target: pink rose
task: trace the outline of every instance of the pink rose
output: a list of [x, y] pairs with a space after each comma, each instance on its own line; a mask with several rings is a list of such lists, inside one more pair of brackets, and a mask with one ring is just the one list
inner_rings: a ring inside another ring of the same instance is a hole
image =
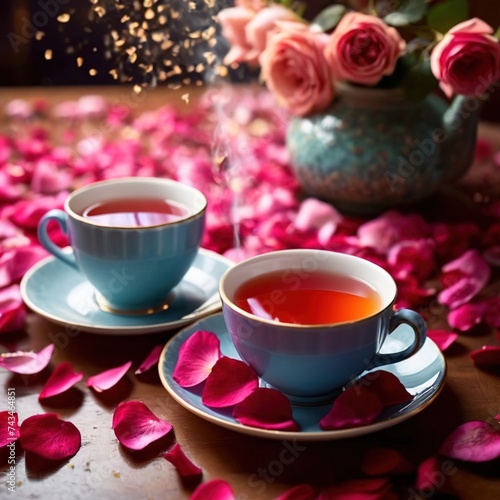
[[492, 36], [493, 30], [489, 25], [477, 18], [473, 18], [457, 25], [451, 29], [435, 47], [431, 54], [430, 60], [432, 73], [440, 82], [440, 86], [448, 97], [455, 93], [470, 96], [477, 96], [485, 93], [489, 86], [500, 79], [500, 45], [496, 38]]
[[400, 36], [396, 29], [388, 26], [380, 19], [372, 15], [350, 12], [344, 16], [331, 36], [325, 51], [325, 56], [336, 78], [361, 84], [372, 85], [378, 83], [383, 76], [392, 74], [398, 58], [405, 49], [406, 43]]
[[278, 30], [276, 23], [280, 21], [298, 21], [297, 15], [289, 9], [280, 5], [271, 5], [270, 7], [257, 9], [258, 5], [253, 2], [239, 2], [240, 6], [221, 10], [218, 16], [222, 29], [222, 34], [230, 43], [230, 50], [224, 59], [224, 63], [228, 65], [237, 62], [245, 62], [252, 65], [256, 65], [259, 57], [266, 46], [268, 36]]
[[303, 116], [309, 113], [324, 110], [331, 102], [333, 98], [333, 85], [330, 75], [328, 66], [323, 55], [325, 46], [328, 40], [328, 35], [309, 31], [306, 26], [300, 23], [283, 23], [279, 26], [284, 30], [270, 37], [266, 49], [261, 56], [262, 76], [268, 87], [275, 95], [280, 104], [295, 115]]

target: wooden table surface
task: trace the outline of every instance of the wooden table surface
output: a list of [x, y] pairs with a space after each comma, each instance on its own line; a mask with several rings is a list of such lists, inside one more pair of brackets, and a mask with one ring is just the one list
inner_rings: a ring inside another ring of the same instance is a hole
[[[119, 445], [111, 427], [113, 411], [118, 402], [129, 399], [140, 399], [157, 415], [173, 424], [176, 439], [195, 463], [203, 469], [203, 481], [219, 477], [229, 482], [239, 499], [271, 499], [295, 484], [308, 483], [320, 489], [359, 470], [360, 458], [365, 450], [374, 447], [390, 447], [398, 449], [417, 463], [436, 452], [436, 447], [458, 424], [471, 420], [490, 420], [500, 412], [500, 374], [478, 369], [469, 359], [469, 351], [497, 342], [495, 331], [482, 331], [473, 335], [462, 335], [446, 354], [448, 372], [444, 388], [434, 402], [409, 420], [383, 431], [353, 439], [316, 442], [289, 442], [252, 437], [225, 429], [195, 416], [173, 400], [162, 386], [156, 373], [146, 379], [134, 376], [135, 365], [116, 388], [101, 395], [91, 392], [81, 382], [55, 408], [39, 403], [38, 395], [45, 378], [36, 376], [21, 377], [0, 369], [0, 410], [4, 409], [8, 387], [16, 387], [16, 403], [21, 420], [29, 415], [53, 411], [74, 423], [82, 433], [82, 447], [75, 456], [63, 464], [52, 465], [19, 452], [16, 465], [17, 498], [46, 499], [188, 499], [194, 487], [182, 482], [170, 463], [161, 456], [171, 443], [162, 443], [147, 452], [130, 452]], [[133, 359], [141, 360], [154, 345], [166, 343], [173, 332], [121, 337], [71, 332], [32, 313], [19, 347], [37, 351], [53, 341], [57, 346], [51, 364], [69, 360], [76, 369], [90, 375]], [[500, 465], [498, 460], [477, 464], [455, 462], [449, 479], [460, 498], [474, 500], [500, 499]], [[130, 89], [99, 88], [47, 89], [0, 89], [0, 106], [15, 97], [31, 98], [39, 96], [53, 102], [90, 93], [100, 93], [110, 98], [130, 95]], [[159, 89], [149, 92], [139, 109], [153, 108], [175, 98], [183, 106], [183, 93]], [[500, 143], [498, 128], [484, 124], [480, 133]], [[294, 449], [293, 459], [279, 466], [284, 449]], [[9, 498], [4, 476], [0, 485], [0, 498]], [[444, 318], [436, 317], [430, 327], [445, 327]], [[1, 454], [0, 470], [6, 470], [4, 449]], [[400, 498], [415, 498], [410, 490], [405, 490]], [[12, 333], [0, 339], [3, 344], [14, 338]], [[440, 202], [439, 211], [447, 204]], [[455, 204], [450, 210], [458, 210]]]

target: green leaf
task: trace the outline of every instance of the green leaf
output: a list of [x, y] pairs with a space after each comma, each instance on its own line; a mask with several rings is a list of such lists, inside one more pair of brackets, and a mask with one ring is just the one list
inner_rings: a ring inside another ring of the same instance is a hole
[[409, 99], [416, 101], [422, 100], [432, 91], [437, 87], [438, 82], [432, 73], [430, 67], [430, 62], [428, 58], [420, 58], [417, 63], [413, 65], [405, 75], [402, 81], [402, 86], [403, 90]]
[[387, 24], [398, 27], [418, 22], [424, 17], [427, 11], [427, 5], [426, 0], [404, 0], [399, 3], [398, 8], [386, 14], [381, 11], [380, 13]]
[[434, 29], [442, 33], [445, 33], [455, 25], [468, 19], [469, 13], [469, 9], [468, 0], [445, 0], [432, 6], [429, 10], [427, 17], [427, 24]]
[[324, 32], [326, 32], [336, 27], [345, 13], [346, 11], [346, 7], [342, 5], [333, 5], [328, 7], [322, 11], [313, 19], [312, 24], [319, 26]]

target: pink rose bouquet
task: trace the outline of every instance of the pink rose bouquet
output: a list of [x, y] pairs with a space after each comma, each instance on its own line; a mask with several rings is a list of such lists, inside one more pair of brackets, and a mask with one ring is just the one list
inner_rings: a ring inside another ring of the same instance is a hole
[[228, 65], [243, 63], [261, 67], [261, 78], [283, 107], [294, 115], [303, 116], [325, 110], [335, 98], [336, 84], [340, 82], [379, 88], [402, 88], [412, 98], [423, 98], [439, 86], [448, 97], [457, 94], [481, 97], [500, 81], [500, 33], [479, 18], [469, 19], [463, 0], [439, 0], [432, 2], [421, 0], [401, 0], [396, 2], [353, 0], [339, 4], [333, 3], [311, 20], [289, 6], [298, 4], [289, 0], [235, 0], [235, 6], [221, 10], [218, 17], [224, 35], [231, 46], [224, 61]]

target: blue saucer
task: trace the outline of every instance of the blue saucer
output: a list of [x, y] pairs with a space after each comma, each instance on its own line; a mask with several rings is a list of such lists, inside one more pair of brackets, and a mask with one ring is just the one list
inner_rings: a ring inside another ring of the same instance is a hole
[[191, 323], [205, 316], [220, 310], [220, 301], [218, 297], [218, 284], [223, 273], [232, 265], [231, 261], [212, 251], [200, 249], [192, 266], [181, 282], [172, 292], [173, 299], [168, 310], [150, 315], [122, 315], [102, 311], [98, 306], [94, 296], [94, 289], [81, 273], [58, 259], [51, 256], [40, 261], [27, 272], [21, 281], [21, 293], [24, 301], [29, 308], [52, 322], [87, 332], [112, 335], [124, 335], [154, 333], [181, 327]]
[[[413, 416], [422, 410], [436, 398], [444, 384], [446, 373], [446, 364], [442, 353], [432, 340], [427, 339], [422, 349], [409, 359], [380, 368], [396, 375], [406, 388], [414, 397], [412, 401], [404, 405], [387, 408], [373, 424], [347, 429], [323, 431], [319, 427], [318, 422], [329, 410], [332, 403], [315, 406], [293, 406], [293, 417], [301, 428], [301, 432], [279, 431], [262, 429], [246, 426], [238, 422], [226, 413], [219, 412], [203, 405], [199, 393], [190, 389], [181, 387], [171, 378], [178, 358], [179, 349], [185, 340], [197, 330], [213, 331], [219, 337], [222, 354], [233, 358], [240, 359], [229, 336], [222, 314], [214, 314], [200, 320], [179, 332], [164, 346], [159, 363], [159, 374], [165, 388], [178, 403], [194, 414], [213, 423], [240, 433], [275, 439], [292, 439], [306, 441], [335, 440], [363, 435], [393, 426]], [[410, 327], [402, 324], [383, 345], [383, 352], [398, 352], [409, 336]]]

